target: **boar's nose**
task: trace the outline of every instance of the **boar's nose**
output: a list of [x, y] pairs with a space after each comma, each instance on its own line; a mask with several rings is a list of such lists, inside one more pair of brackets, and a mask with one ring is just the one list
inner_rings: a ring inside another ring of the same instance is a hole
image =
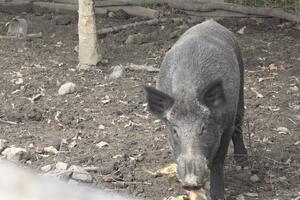
[[188, 158], [181, 157], [178, 161], [178, 175], [181, 183], [184, 189], [189, 190], [194, 190], [204, 186], [205, 182], [206, 178], [207, 180], [208, 171], [206, 163], [206, 159], [201, 157], [186, 159]]

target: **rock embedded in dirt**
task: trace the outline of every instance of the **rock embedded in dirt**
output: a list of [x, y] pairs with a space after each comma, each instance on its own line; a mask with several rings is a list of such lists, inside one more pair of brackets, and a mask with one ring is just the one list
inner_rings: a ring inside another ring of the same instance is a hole
[[76, 89], [76, 84], [75, 84], [71, 82], [67, 82], [62, 85], [61, 86], [58, 91], [58, 95], [64, 95], [74, 93]]
[[2, 153], [3, 156], [8, 160], [12, 161], [17, 162], [21, 160], [26, 157], [27, 152], [26, 149], [13, 147], [8, 147], [10, 148], [6, 148]]
[[45, 147], [44, 150], [44, 152], [56, 155], [57, 153], [58, 155], [58, 150], [54, 147], [52, 146], [48, 146], [50, 147]]
[[80, 181], [82, 182], [91, 183], [93, 179], [91, 175], [83, 168], [79, 166], [72, 165], [69, 169], [72, 173], [71, 179], [72, 178], [74, 180]]
[[54, 20], [56, 25], [67, 25], [71, 24], [71, 17], [66, 15], [57, 15], [59, 16], [55, 16]]
[[9, 147], [7, 146], [8, 142], [8, 141], [4, 139], [0, 139], [0, 154], [5, 148]]
[[101, 149], [101, 148], [109, 146], [110, 145], [106, 142], [102, 141], [98, 143], [97, 142], [96, 146]]
[[236, 196], [236, 200], [245, 200], [245, 198], [243, 194], [238, 195]]
[[247, 192], [249, 193], [244, 193], [245, 196], [250, 197], [258, 197], [258, 194], [257, 193], [253, 193]]
[[56, 169], [59, 170], [67, 170], [68, 164], [66, 163], [61, 162], [57, 162], [55, 166]]
[[112, 161], [107, 163], [102, 164], [102, 167], [101, 165], [100, 170], [101, 174], [106, 175], [110, 174], [115, 170], [117, 169], [117, 163], [116, 161]]
[[260, 181], [260, 177], [259, 179], [258, 175], [255, 174], [251, 176], [250, 179], [251, 182], [255, 183]]
[[121, 77], [123, 75], [124, 69], [121, 65], [118, 65], [113, 67], [113, 72], [109, 75], [109, 79], [117, 79]]
[[148, 39], [147, 35], [139, 33], [136, 34], [130, 35], [129, 35], [125, 42], [125, 44], [140, 44], [145, 43]]
[[21, 122], [25, 119], [25, 115], [22, 113], [20, 112], [22, 111], [12, 111], [14, 112], [9, 112], [5, 113], [5, 118], [6, 116], [7, 120], [15, 122]]
[[33, 109], [29, 109], [29, 111], [27, 113], [27, 118], [32, 121], [41, 121], [43, 119], [43, 115], [42, 111], [36, 108], [31, 108]]
[[51, 165], [48, 165], [41, 167], [41, 171], [45, 172], [49, 172], [52, 168], [52, 166]]

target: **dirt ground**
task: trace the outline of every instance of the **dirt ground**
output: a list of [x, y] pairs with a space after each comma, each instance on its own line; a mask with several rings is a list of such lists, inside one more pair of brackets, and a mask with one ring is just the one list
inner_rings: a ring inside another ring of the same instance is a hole
[[[82, 166], [98, 166], [99, 170], [93, 173], [94, 181], [92, 185], [108, 190], [128, 193], [142, 198], [158, 200], [184, 193], [177, 182], [169, 181], [166, 176], [154, 177], [144, 172], [145, 168], [154, 171], [172, 162], [167, 140], [167, 132], [164, 125], [146, 111], [146, 104], [143, 86], [147, 84], [155, 84], [158, 73], [152, 72], [126, 70], [121, 78], [114, 80], [108, 78], [113, 66], [119, 65], [138, 64], [159, 66], [165, 53], [186, 29], [203, 20], [199, 18], [196, 22], [181, 13], [175, 15], [186, 19], [183, 21], [162, 23], [151, 26], [142, 26], [99, 37], [100, 53], [107, 62], [88, 71], [77, 71], [76, 67], [78, 63], [77, 54], [74, 49], [78, 43], [77, 30], [77, 18], [72, 16], [70, 25], [56, 25], [54, 15], [18, 14], [29, 21], [29, 33], [43, 32], [43, 36], [29, 41], [1, 39], [0, 46], [0, 119], [18, 122], [17, 126], [0, 123], [0, 139], [7, 139], [10, 145], [27, 149], [33, 155], [21, 161], [22, 165], [39, 170], [43, 166], [61, 161]], [[292, 24], [269, 18], [229, 18], [217, 20], [235, 33], [245, 26], [244, 34], [237, 34], [242, 51], [245, 64], [245, 92], [246, 110], [244, 136], [249, 153], [249, 166], [242, 170], [235, 165], [230, 149], [225, 169], [226, 196], [230, 199], [235, 199], [240, 194], [244, 194], [245, 199], [290, 200], [300, 196], [300, 178], [295, 176], [300, 168], [300, 94], [299, 90], [300, 84], [300, 31], [294, 29]], [[142, 20], [139, 18], [122, 19], [110, 18], [98, 18], [97, 24], [99, 28]], [[69, 81], [77, 84], [76, 93], [61, 96], [57, 95], [60, 85]], [[143, 33], [146, 39], [132, 44], [125, 44], [127, 37], [136, 33]], [[5, 23], [15, 16], [0, 13], [0, 34], [5, 35]], [[49, 146], [53, 146], [60, 150], [58, 155], [46, 155], [40, 150]], [[95, 145], [102, 141], [109, 145], [100, 149]], [[260, 179], [256, 182], [250, 181], [250, 177], [256, 174]], [[33, 102], [29, 99], [38, 94], [43, 95]]]

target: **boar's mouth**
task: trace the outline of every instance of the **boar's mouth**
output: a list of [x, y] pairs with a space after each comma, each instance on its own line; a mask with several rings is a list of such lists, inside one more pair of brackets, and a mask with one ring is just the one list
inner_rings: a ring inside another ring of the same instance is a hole
[[182, 188], [187, 192], [199, 190], [203, 188], [205, 186], [202, 185], [200, 186], [183, 186]]

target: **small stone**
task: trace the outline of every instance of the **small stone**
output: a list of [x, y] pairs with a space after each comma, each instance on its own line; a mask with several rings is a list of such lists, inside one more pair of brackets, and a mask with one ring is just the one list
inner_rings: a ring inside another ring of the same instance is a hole
[[58, 150], [54, 147], [52, 146], [48, 146], [50, 147], [45, 147], [44, 150], [44, 152], [56, 155], [57, 153], [58, 155]]
[[3, 156], [8, 160], [17, 162], [21, 160], [25, 157], [26, 157], [27, 152], [26, 149], [13, 147], [8, 147], [10, 148], [6, 148], [2, 153]]
[[116, 154], [118, 155], [114, 155], [113, 158], [116, 159], [124, 157], [120, 154]]
[[51, 165], [48, 165], [41, 167], [41, 171], [45, 172], [49, 172], [52, 168], [52, 166]]
[[129, 35], [125, 42], [125, 44], [141, 44], [145, 42], [147, 38], [146, 35], [139, 33], [137, 34]]
[[76, 86], [75, 84], [71, 82], [68, 82], [64, 84], [59, 88], [58, 93], [58, 95], [63, 95], [70, 94], [75, 92]]
[[42, 111], [36, 108], [31, 108], [33, 109], [29, 109], [26, 114], [27, 118], [32, 121], [41, 121], [43, 119], [43, 115]]
[[34, 148], [34, 144], [30, 143], [28, 147], [30, 148]]
[[104, 130], [105, 129], [104, 125], [99, 125], [99, 127], [97, 127], [101, 130]]
[[236, 196], [236, 200], [245, 200], [245, 198], [243, 194], [240, 194]]
[[114, 12], [108, 12], [107, 16], [108, 14], [108, 17], [113, 18], [116, 16]]
[[93, 179], [91, 175], [83, 168], [79, 166], [72, 165], [69, 169], [72, 173], [72, 179], [75, 180], [88, 183], [91, 183]]
[[109, 75], [109, 79], [117, 79], [121, 77], [124, 71], [124, 68], [122, 66], [118, 65], [119, 66], [114, 66], [113, 68], [113, 72]]
[[15, 83], [16, 85], [20, 85], [24, 83], [24, 82], [23, 78], [18, 78]]
[[279, 132], [278, 133], [283, 135], [287, 135], [291, 134], [290, 130], [288, 128], [284, 127], [279, 127], [275, 130]]
[[74, 48], [74, 52], [78, 53], [79, 51], [79, 45], [76, 45]]
[[113, 161], [103, 164], [100, 168], [100, 171], [102, 175], [106, 175], [110, 174], [115, 170], [117, 169], [117, 163]]
[[81, 71], [87, 71], [91, 69], [91, 65], [83, 64], [78, 64], [77, 67], [78, 70]]
[[68, 164], [61, 162], [57, 162], [55, 167], [56, 167], [57, 170], [66, 170], [68, 166]]
[[110, 145], [106, 142], [102, 141], [97, 144], [95, 145], [99, 148], [101, 148], [109, 146]]
[[236, 170], [239, 171], [243, 168], [239, 165], [237, 167], [236, 165]]
[[245, 196], [252, 197], [258, 197], [258, 194], [256, 193], [252, 193], [248, 192], [250, 193], [244, 193]]
[[6, 148], [7, 148], [8, 141], [3, 139], [0, 139], [0, 152], [1, 152]]
[[293, 86], [289, 88], [291, 89], [291, 90], [295, 92], [299, 91], [299, 88], [297, 86]]
[[255, 174], [250, 177], [250, 181], [255, 183], [260, 181], [260, 178]]

